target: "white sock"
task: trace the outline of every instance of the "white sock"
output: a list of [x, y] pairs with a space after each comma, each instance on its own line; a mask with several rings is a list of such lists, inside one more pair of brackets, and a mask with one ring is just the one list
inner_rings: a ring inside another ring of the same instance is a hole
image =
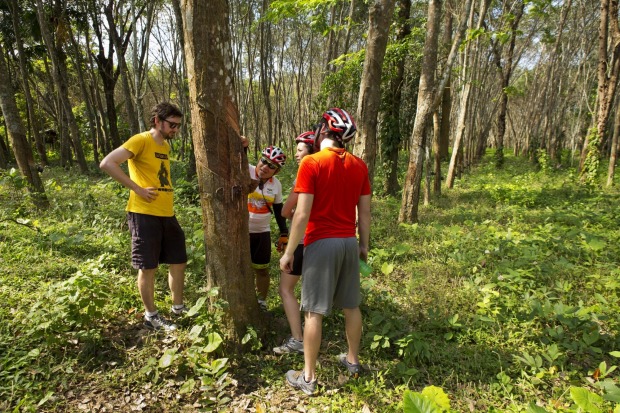
[[152, 318], [158, 314], [158, 311], [156, 310], [153, 312], [145, 311], [145, 316], [147, 319], [151, 319]]
[[175, 304], [177, 305], [172, 305], [172, 308], [175, 310], [180, 310], [184, 308], [185, 307], [184, 304]]

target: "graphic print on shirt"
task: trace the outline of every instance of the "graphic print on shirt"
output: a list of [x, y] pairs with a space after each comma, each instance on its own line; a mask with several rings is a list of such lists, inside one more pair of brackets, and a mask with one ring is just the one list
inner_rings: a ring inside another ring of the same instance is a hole
[[159, 171], [158, 172], [158, 178], [160, 182], [160, 186], [162, 187], [171, 186], [169, 178], [169, 172], [167, 168], [166, 169], [165, 159], [166, 161], [169, 157], [165, 154], [157, 153], [156, 151], [155, 156], [155, 157], [162, 160]]
[[248, 208], [249, 212], [258, 213], [264, 213], [262, 214], [270, 213], [270, 209], [274, 202], [275, 198], [274, 191], [273, 187], [269, 187], [265, 185], [263, 189], [256, 189], [255, 191], [248, 195]]

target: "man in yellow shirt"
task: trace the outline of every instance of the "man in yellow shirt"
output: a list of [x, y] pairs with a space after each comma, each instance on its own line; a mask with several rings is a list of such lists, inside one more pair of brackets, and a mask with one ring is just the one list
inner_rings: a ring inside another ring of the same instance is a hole
[[[188, 310], [183, 304], [184, 275], [187, 259], [184, 234], [174, 214], [173, 207], [173, 190], [170, 180], [169, 141], [179, 130], [183, 114], [175, 105], [165, 102], [157, 105], [152, 109], [150, 121], [151, 129], [133, 136], [122, 145], [111, 152], [101, 161], [100, 167], [114, 179], [130, 190], [129, 200], [126, 208], [128, 224], [132, 237], [132, 266], [138, 270], [138, 287], [145, 309], [145, 325], [148, 329], [170, 331], [176, 330], [177, 326], [159, 314], [154, 302], [155, 274], [160, 263], [169, 264], [168, 280], [172, 298], [172, 313], [180, 316]], [[119, 166], [126, 161], [128, 162], [129, 176]]]

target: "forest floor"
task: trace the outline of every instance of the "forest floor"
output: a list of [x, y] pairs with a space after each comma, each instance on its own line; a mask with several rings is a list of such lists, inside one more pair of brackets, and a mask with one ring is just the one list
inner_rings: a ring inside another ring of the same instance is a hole
[[[52, 206], [45, 212], [32, 207], [17, 173], [0, 172], [0, 346], [0, 411], [79, 412], [183, 412], [206, 411], [251, 412], [535, 412], [620, 411], [620, 392], [615, 366], [620, 356], [620, 194], [619, 189], [582, 186], [572, 168], [551, 168], [509, 156], [502, 170], [495, 169], [491, 155], [425, 206], [420, 206], [419, 224], [398, 224], [400, 198], [381, 195], [383, 167], [378, 169], [373, 199], [370, 264], [374, 272], [363, 280], [363, 336], [361, 358], [366, 373], [353, 380], [340, 366], [335, 356], [346, 351], [343, 315], [337, 311], [325, 319], [318, 371], [320, 391], [311, 397], [288, 387], [283, 376], [287, 370], [303, 368], [302, 355], [275, 356], [271, 350], [287, 337], [288, 329], [277, 291], [277, 252], [273, 251], [271, 296], [268, 301], [267, 331], [249, 330], [244, 354], [230, 352], [221, 336], [221, 304], [208, 308], [204, 300], [217, 292], [205, 289], [201, 213], [197, 202], [197, 183], [182, 180], [184, 164], [175, 163], [176, 213], [186, 233], [189, 258], [185, 295], [195, 314], [178, 320], [181, 328], [173, 334], [156, 334], [143, 329], [141, 304], [128, 258], [130, 241], [124, 218], [126, 190], [100, 173], [87, 176], [52, 166], [41, 174]], [[164, 269], [158, 274], [156, 302], [161, 310], [170, 308]], [[289, 188], [295, 172], [293, 166], [279, 174], [285, 188]]]

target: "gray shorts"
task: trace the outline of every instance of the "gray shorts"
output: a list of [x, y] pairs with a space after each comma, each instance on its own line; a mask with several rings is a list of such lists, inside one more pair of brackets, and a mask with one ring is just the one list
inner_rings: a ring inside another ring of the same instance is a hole
[[354, 236], [349, 238], [327, 238], [316, 241], [306, 247], [304, 253], [302, 276], [301, 310], [326, 315], [331, 313], [332, 307], [350, 309], [359, 307], [361, 300], [359, 266], [359, 252], [358, 241]]

